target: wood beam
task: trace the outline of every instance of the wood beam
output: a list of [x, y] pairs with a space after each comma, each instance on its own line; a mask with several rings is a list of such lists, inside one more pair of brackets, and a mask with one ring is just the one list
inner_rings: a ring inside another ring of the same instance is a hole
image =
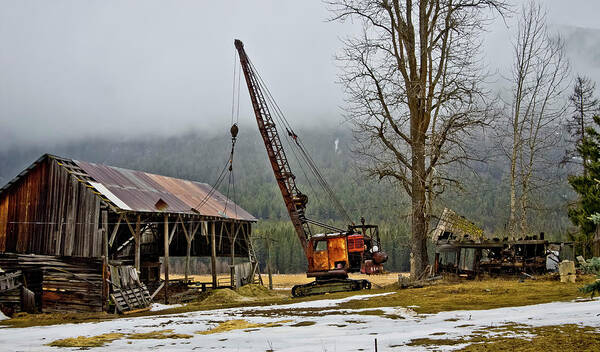
[[178, 224], [177, 220], [176, 222], [175, 220], [173, 228], [170, 233], [168, 241], [169, 245], [170, 245], [174, 237]]
[[138, 215], [137, 216], [135, 227], [134, 241], [135, 247], [135, 268], [139, 274], [140, 271], [141, 251], [141, 217], [142, 216]]
[[[191, 246], [192, 238], [188, 232], [182, 220], [180, 215], [179, 214], [178, 219], [178, 220], [181, 224], [184, 234], [186, 238], [186, 242], [187, 246], [186, 251], [186, 257], [184, 275], [184, 280], [187, 284], [188, 280], [189, 270], [189, 266], [191, 251]], [[190, 233], [192, 229], [192, 224], [190, 222]]]
[[[117, 222], [112, 231], [109, 242], [109, 246], [113, 247], [112, 246], [116, 238], [117, 233], [121, 222], [123, 218], [123, 214], [120, 214]], [[107, 230], [108, 232], [108, 227]]]
[[234, 228], [235, 224], [232, 222], [231, 224], [230, 222], [231, 231], [228, 231], [230, 242], [230, 278], [231, 286], [235, 288], [235, 267], [234, 269], [235, 261], [235, 243], [237, 235], [236, 231], [234, 235]]
[[211, 223], [211, 269], [212, 279], [213, 289], [217, 288], [218, 282], [217, 284], [216, 262], [216, 226], [214, 221], [212, 222]]
[[222, 221], [221, 223], [219, 237], [219, 246], [218, 244], [219, 249], [222, 249], [222, 243], [223, 233], [223, 229], [225, 226], [225, 225]]
[[168, 215], [164, 215], [164, 262], [165, 282], [164, 280], [165, 285], [164, 288], [165, 304], [168, 304], [168, 299], [169, 277], [169, 243]]
[[102, 307], [103, 311], [106, 311], [108, 306], [108, 297], [109, 289], [107, 279], [108, 262], [109, 258], [108, 229], [108, 212], [104, 209], [101, 216], [102, 220], [102, 228], [103, 254], [102, 280]]
[[201, 221], [200, 224], [202, 225], [202, 229], [201, 234], [205, 236], [208, 236], [208, 222], [206, 221]]
[[123, 217], [125, 221], [128, 226], [129, 229], [132, 236], [135, 237], [135, 231], [133, 227], [129, 221], [126, 215], [123, 216]]

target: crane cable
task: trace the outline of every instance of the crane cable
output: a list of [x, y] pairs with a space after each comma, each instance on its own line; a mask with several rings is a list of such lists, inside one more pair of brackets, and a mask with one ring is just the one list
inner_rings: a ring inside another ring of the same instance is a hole
[[[226, 175], [228, 176], [228, 183], [224, 208], [222, 212], [225, 216], [228, 205], [230, 188], [233, 190], [233, 197], [234, 213], [237, 218], [237, 209], [235, 183], [233, 168], [233, 161], [236, 141], [239, 130], [238, 124], [239, 118], [239, 102], [240, 80], [240, 75], [237, 63], [237, 56], [234, 57], [232, 93], [231, 126], [230, 131], [232, 144], [230, 154], [228, 159], [212, 187], [206, 195], [194, 209], [199, 211], [217, 191], [224, 180]], [[236, 77], [237, 79], [237, 111], [236, 108]], [[238, 55], [235, 51], [233, 55]]]
[[[273, 109], [275, 119], [286, 129], [287, 135], [284, 135], [289, 143], [296, 158], [300, 163], [304, 162], [312, 173], [321, 187], [322, 187], [334, 205], [341, 214], [349, 223], [354, 224], [348, 212], [344, 207], [341, 202], [336, 196], [332, 188], [327, 182], [318, 169], [315, 163], [306, 150], [299, 136], [293, 132], [291, 125], [285, 117], [262, 78], [250, 60], [248, 59], [250, 65], [254, 73], [258, 79], [257, 81], [259, 85], [265, 93], [266, 100]], [[302, 158], [298, 158], [297, 154], [294, 151], [294, 144], [298, 151]], [[288, 136], [294, 141], [294, 143], [290, 143]], [[306, 177], [307, 176], [303, 168], [301, 168]]]
[[[237, 218], [237, 206], [236, 199], [235, 180], [233, 166], [235, 146], [239, 129], [238, 124], [239, 120], [239, 116], [240, 102], [239, 104], [241, 73], [241, 67], [237, 63], [237, 50], [234, 50], [234, 68], [233, 73], [232, 96], [231, 123], [230, 131], [232, 144], [229, 161], [228, 172], [229, 170], [229, 177], [226, 195], [226, 199], [223, 214], [226, 214], [229, 201], [230, 190], [233, 190], [233, 198], [232, 202], [234, 207], [234, 213]], [[236, 92], [236, 82], [237, 84], [237, 95]]]

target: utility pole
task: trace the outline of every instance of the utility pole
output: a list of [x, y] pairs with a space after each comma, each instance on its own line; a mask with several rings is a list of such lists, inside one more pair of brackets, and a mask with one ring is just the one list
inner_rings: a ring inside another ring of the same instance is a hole
[[266, 238], [267, 254], [267, 269], [269, 285], [269, 290], [273, 290], [272, 272], [271, 265], [270, 246], [271, 239], [270, 238]]

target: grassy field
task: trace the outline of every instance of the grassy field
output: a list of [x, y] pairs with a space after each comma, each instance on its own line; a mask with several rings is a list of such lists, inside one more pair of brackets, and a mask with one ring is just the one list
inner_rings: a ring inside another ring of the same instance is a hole
[[[261, 292], [244, 287], [236, 292], [231, 290], [219, 290], [194, 302], [189, 303], [183, 306], [155, 312], [136, 313], [130, 316], [143, 316], [169, 314], [244, 306], [260, 306], [272, 304], [282, 304], [323, 299], [334, 299], [363, 294], [384, 293], [392, 293], [385, 296], [374, 297], [339, 304], [338, 309], [369, 309], [370, 314], [379, 314], [377, 308], [384, 307], [410, 307], [418, 314], [457, 310], [475, 310], [528, 305], [560, 301], [567, 301], [582, 297], [579, 288], [595, 279], [591, 276], [582, 278], [575, 283], [561, 283], [550, 278], [544, 279], [522, 281], [517, 279], [496, 279], [465, 281], [442, 281], [434, 285], [422, 288], [398, 289], [393, 279], [398, 274], [389, 274], [385, 276], [378, 276], [382, 285], [386, 282], [393, 282], [386, 287], [369, 290], [337, 293], [299, 298], [292, 298], [287, 290], [277, 290], [270, 292], [263, 288]], [[106, 313], [84, 314], [68, 313], [70, 314], [39, 314], [33, 315], [23, 314], [12, 319], [0, 321], [0, 326], [19, 327], [98, 321], [118, 318], [118, 316]], [[294, 284], [304, 282], [305, 278], [300, 275], [276, 275], [279, 287], [288, 287]], [[281, 313], [299, 313], [290, 311]]]
[[[308, 283], [314, 281], [314, 278], [307, 278], [305, 273], [300, 274], [272, 274], [274, 289], [291, 289], [291, 287], [295, 285]], [[397, 283], [398, 279], [398, 275], [408, 275], [408, 273], [385, 273], [387, 274], [374, 275], [350, 274], [350, 279], [364, 279], [368, 280], [372, 283], [374, 288], [382, 288], [389, 285]], [[212, 275], [190, 275], [190, 278], [199, 282], [212, 282]], [[225, 281], [229, 280], [229, 275], [218, 275], [219, 281]], [[268, 276], [264, 273], [261, 278], [266, 286], [268, 283]], [[176, 279], [180, 279], [184, 277], [183, 275], [170, 275], [170, 278]]]

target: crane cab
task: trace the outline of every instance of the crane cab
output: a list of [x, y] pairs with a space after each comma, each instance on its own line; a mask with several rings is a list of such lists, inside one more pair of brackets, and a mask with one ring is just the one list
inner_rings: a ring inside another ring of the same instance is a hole
[[308, 269], [307, 276], [319, 279], [342, 278], [347, 278], [348, 273], [357, 272], [361, 272], [367, 274], [373, 274], [382, 272], [383, 268], [382, 264], [387, 260], [387, 255], [383, 252], [379, 252], [380, 244], [377, 226], [373, 225], [364, 225], [350, 228], [348, 232], [344, 232], [314, 235], [309, 239], [307, 251], [308, 263]]

